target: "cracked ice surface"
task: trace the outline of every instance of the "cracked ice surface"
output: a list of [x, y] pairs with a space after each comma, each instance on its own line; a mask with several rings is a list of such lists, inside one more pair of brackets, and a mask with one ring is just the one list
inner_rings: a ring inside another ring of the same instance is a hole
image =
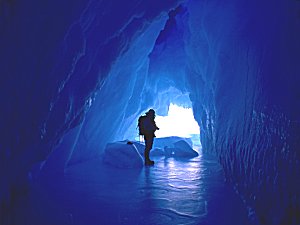
[[19, 220], [26, 221], [31, 225], [40, 224], [48, 225], [73, 224], [87, 225], [106, 224], [218, 224], [248, 224], [246, 209], [233, 190], [224, 181], [223, 169], [213, 158], [201, 155], [191, 160], [177, 160], [173, 158], [154, 157], [156, 162], [154, 167], [144, 167], [140, 169], [132, 169], [122, 170], [107, 166], [96, 160], [74, 165], [68, 168], [64, 177], [34, 185], [33, 191], [27, 203], [25, 215], [18, 216]]

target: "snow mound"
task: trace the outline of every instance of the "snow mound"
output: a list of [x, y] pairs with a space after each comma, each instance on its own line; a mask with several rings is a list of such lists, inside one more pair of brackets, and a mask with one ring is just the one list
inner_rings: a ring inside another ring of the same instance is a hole
[[176, 152], [177, 152], [180, 150], [173, 147], [171, 147], [165, 146], [164, 150], [166, 158], [167, 157], [173, 157], [175, 153]]
[[191, 146], [193, 145], [192, 142], [191, 138], [186, 138], [174, 136], [169, 136], [171, 137], [156, 138], [154, 141], [153, 149], [154, 148], [158, 148], [165, 149], [167, 147], [174, 147], [173, 143], [183, 140], [189, 144]]
[[[136, 148], [139, 153], [142, 157], [143, 159], [145, 148], [145, 143], [143, 142], [132, 141], [133, 144]], [[153, 147], [150, 152], [150, 156], [165, 156], [165, 152], [164, 149], [160, 148], [155, 148]], [[128, 141], [123, 141], [126, 142]]]
[[176, 157], [181, 158], [179, 157], [190, 158], [197, 157], [199, 154], [194, 150], [193, 149], [189, 143], [183, 139], [173, 142], [174, 139], [172, 139], [168, 142], [164, 141], [164, 144], [168, 143], [168, 145], [165, 145], [164, 148], [165, 156], [168, 157]]
[[142, 157], [137, 148], [133, 143], [134, 142], [121, 141], [120, 142], [108, 143], [105, 148], [104, 153], [103, 159], [104, 163], [108, 164], [114, 167], [121, 168], [138, 168], [143, 167], [144, 162]]
[[191, 139], [190, 138], [186, 138], [174, 136], [170, 136], [172, 137], [157, 138], [155, 139], [154, 144], [154, 148], [150, 153], [151, 155], [156, 156], [161, 156], [165, 155], [167, 157], [174, 157], [181, 158], [179, 157], [190, 158], [197, 157], [199, 154], [192, 148], [193, 144]]

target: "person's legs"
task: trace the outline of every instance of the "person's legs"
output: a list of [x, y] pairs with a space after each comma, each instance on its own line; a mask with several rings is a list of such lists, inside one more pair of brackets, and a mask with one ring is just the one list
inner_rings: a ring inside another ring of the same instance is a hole
[[150, 160], [149, 153], [150, 155], [150, 150], [151, 150], [153, 145], [153, 141], [154, 137], [152, 136], [145, 136], [145, 153], [144, 151], [145, 163], [147, 165], [153, 165], [154, 163], [154, 161]]

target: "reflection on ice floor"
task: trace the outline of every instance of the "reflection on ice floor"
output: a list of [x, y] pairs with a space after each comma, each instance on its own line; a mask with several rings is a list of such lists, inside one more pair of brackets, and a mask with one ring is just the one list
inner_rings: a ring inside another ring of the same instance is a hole
[[20, 217], [22, 224], [65, 225], [72, 224], [76, 225], [125, 224], [131, 225], [136, 224], [155, 224], [171, 225], [178, 224], [208, 224], [221, 225], [248, 224], [246, 208], [230, 187], [225, 183], [222, 169], [218, 163], [213, 159], [200, 155], [199, 157], [189, 160], [177, 160], [173, 158], [155, 158], [156, 162], [155, 166], [139, 169], [121, 170], [104, 165], [98, 160], [88, 162], [71, 166], [66, 172], [64, 178], [50, 181], [44, 181], [43, 184], [35, 185], [26, 207], [28, 211], [24, 217]]

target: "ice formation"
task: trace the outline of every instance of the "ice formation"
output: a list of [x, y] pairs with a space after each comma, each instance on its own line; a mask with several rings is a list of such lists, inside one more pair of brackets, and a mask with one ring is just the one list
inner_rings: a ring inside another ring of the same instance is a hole
[[197, 157], [198, 155], [198, 153], [194, 150], [193, 149], [186, 141], [182, 140], [181, 140], [174, 143], [174, 146], [177, 150], [174, 152], [174, 156], [177, 157], [183, 157], [190, 158]]
[[143, 166], [144, 164], [142, 155], [139, 152], [133, 143], [124, 141], [125, 142], [119, 142], [111, 143], [107, 144], [107, 145], [104, 151], [104, 155], [103, 158], [104, 162], [118, 168], [138, 168]]
[[[119, 141], [107, 144], [104, 150], [102, 158], [103, 158], [103, 162], [117, 168], [141, 168], [144, 164], [144, 155], [145, 143], [141, 142], [125, 140], [123, 141]], [[199, 154], [191, 147], [192, 143], [190, 139], [178, 137], [166, 137], [164, 138], [158, 138], [154, 140], [154, 147], [150, 152], [150, 156], [154, 157], [158, 156], [163, 157], [186, 158], [190, 158], [197, 157]], [[188, 139], [189, 143], [186, 141]]]
[[[170, 103], [193, 108], [194, 116], [201, 129], [201, 142], [204, 153], [216, 155], [223, 167], [228, 181], [232, 184], [261, 224], [299, 224], [300, 204], [300, 158], [299, 154], [300, 140], [300, 107], [299, 103], [300, 65], [300, 36], [299, 1], [237, 0], [222, 1], [218, 0], [202, 1], [198, 0], [100, 1], [95, 0], [53, 1], [6, 1], [0, 1], [0, 86], [1, 102], [0, 121], [0, 221], [5, 225], [10, 223], [16, 202], [28, 190], [28, 175], [34, 166], [34, 172], [32, 176], [63, 173], [68, 166], [97, 157], [102, 157], [106, 144], [125, 139], [134, 140], [137, 135], [136, 126], [137, 118], [149, 108], [155, 108], [160, 115], [166, 115]], [[186, 105], [188, 99], [191, 105]]]

